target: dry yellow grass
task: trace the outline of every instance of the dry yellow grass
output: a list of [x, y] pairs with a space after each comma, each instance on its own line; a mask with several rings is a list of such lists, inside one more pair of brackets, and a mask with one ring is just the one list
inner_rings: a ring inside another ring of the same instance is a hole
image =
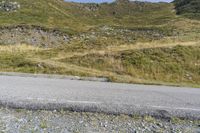
[[0, 45], [0, 52], [5, 52], [14, 53], [18, 53], [30, 51], [35, 51], [36, 52], [42, 50], [41, 48], [32, 46], [30, 45], [23, 44], [20, 44], [16, 45]]
[[64, 52], [60, 52], [57, 57], [51, 58], [54, 60], [58, 60], [68, 58], [75, 57], [79, 56], [79, 57], [91, 54], [97, 54], [104, 55], [108, 53], [110, 53], [110, 54], [119, 52], [129, 50], [136, 50], [158, 48], [165, 48], [179, 46], [195, 46], [200, 45], [200, 41], [196, 41], [182, 42], [178, 41], [168, 40], [167, 42], [157, 41], [149, 43], [137, 43], [132, 45], [128, 44], [121, 45], [117, 46], [109, 46], [101, 50], [93, 50], [81, 52], [67, 52], [69, 53]]
[[[4, 60], [3, 55], [3, 53], [7, 53], [6, 54], [9, 58], [13, 58], [15, 55], [19, 55], [20, 54], [19, 58], [23, 57], [23, 60], [27, 61], [26, 62], [26, 63], [30, 62], [36, 65], [34, 69], [38, 69], [37, 66], [41, 66], [37, 64], [44, 64], [42, 65], [46, 66], [40, 69], [46, 69], [45, 67], [48, 67], [53, 68], [52, 70], [48, 68], [46, 72], [48, 73], [52, 73], [67, 74], [66, 72], [71, 72], [75, 75], [84, 76], [106, 77], [108, 77], [111, 81], [120, 82], [134, 83], [153, 84], [160, 84], [177, 85], [177, 84], [172, 83], [168, 83], [156, 80], [142, 79], [143, 78], [136, 76], [138, 75], [132, 76], [130, 75], [125, 73], [123, 74], [117, 73], [113, 71], [105, 70], [101, 70], [97, 68], [91, 67], [82, 66], [77, 64], [73, 64], [69, 62], [62, 62], [61, 59], [73, 57], [73, 56], [80, 57], [91, 54], [103, 55], [108, 54], [116, 54], [119, 52], [134, 50], [150, 49], [174, 47], [179, 45], [182, 46], [199, 46], [200, 42], [174, 42], [162, 43], [158, 41], [155, 42], [147, 43], [138, 43], [133, 45], [123, 44], [125, 45], [115, 46], [109, 46], [102, 50], [96, 50], [81, 52], [82, 53], [74, 52], [65, 53], [63, 52], [58, 52], [58, 55], [54, 56], [51, 57], [53, 58], [44, 59], [39, 55], [36, 53], [41, 52], [45, 55], [46, 54], [46, 49], [39, 48], [24, 44], [18, 45], [9, 45], [5, 46], [1, 45], [0, 47], [0, 51], [2, 54], [2, 60]], [[109, 57], [107, 61], [107, 62], [111, 64], [109, 66], [113, 65], [118, 68], [116, 69], [118, 70], [123, 69], [120, 64], [119, 60], [114, 59], [111, 55], [111, 57]], [[189, 84], [183, 83], [179, 83], [178, 85], [188, 86], [187, 85]], [[17, 70], [18, 72], [18, 69], [12, 68], [12, 71], [13, 70]], [[4, 69], [7, 70], [11, 70], [11, 69]], [[0, 70], [4, 70], [3, 68]], [[193, 86], [192, 84], [189, 86]]]
[[44, 64], [49, 65], [59, 69], [62, 68], [63, 68], [67, 71], [75, 71], [75, 72], [80, 74], [85, 74], [89, 76], [100, 77], [107, 77], [112, 81], [122, 83], [131, 83], [144, 84], [161, 85], [179, 86], [184, 86], [199, 87], [199, 85], [197, 85], [186, 83], [175, 83], [165, 82], [153, 80], [148, 80], [135, 77], [129, 75], [125, 75], [117, 74], [113, 72], [108, 71], [104, 71], [96, 69], [85, 67], [80, 66], [72, 64], [59, 62], [60, 61], [44, 60], [36, 59], [32, 59], [33, 61], [41, 63], [46, 63]]

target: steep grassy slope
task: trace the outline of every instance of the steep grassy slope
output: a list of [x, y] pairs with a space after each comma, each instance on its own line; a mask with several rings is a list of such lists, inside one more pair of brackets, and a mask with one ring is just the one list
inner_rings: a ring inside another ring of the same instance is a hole
[[170, 20], [176, 16], [172, 12], [173, 6], [170, 4], [166, 4], [136, 3], [129, 4], [123, 3], [101, 4], [102, 5], [92, 4], [83, 4], [64, 2], [61, 0], [18, 0], [11, 0], [16, 1], [21, 5], [21, 9], [16, 12], [0, 12], [1, 19], [0, 20], [0, 25], [26, 24], [39, 25], [47, 27], [59, 28], [62, 29], [76, 31], [82, 31], [86, 30], [92, 26], [103, 25], [110, 25], [133, 26], [149, 26], [155, 25], [153, 26], [161, 25], [166, 23]]
[[104, 25], [115, 26], [128, 27], [135, 28], [142, 27], [143, 29], [148, 28], [160, 28], [164, 31], [165, 30], [176, 30], [177, 26], [175, 23], [180, 21], [180, 26], [184, 20], [177, 18], [175, 13], [173, 4], [161, 3], [157, 3], [133, 2], [116, 2], [109, 4], [80, 4], [76, 3], [64, 2], [61, 0], [15, 0], [9, 0], [14, 1], [19, 3], [21, 8], [15, 12], [4, 12], [0, 11], [0, 26], [7, 25], [19, 25], [23, 24], [28, 25], [36, 25], [49, 28], [57, 28], [60, 30], [65, 31], [69, 34], [79, 33], [88, 31], [92, 28], [94, 29], [98, 26]]
[[[7, 71], [39, 73], [63, 74], [83, 76], [87, 76], [108, 77], [111, 81], [137, 83], [167, 84], [193, 86], [200, 87], [200, 68], [199, 64], [200, 56], [200, 21], [188, 19], [184, 17], [176, 15], [175, 6], [171, 3], [159, 3], [131, 2], [117, 2], [109, 4], [105, 3], [101, 4], [85, 4], [64, 2], [60, 0], [11, 0], [18, 2], [22, 7], [15, 12], [6, 12], [0, 11], [0, 27], [18, 25], [34, 25], [44, 27], [53, 31], [56, 29], [70, 35], [70, 40], [57, 47], [39, 47], [40, 45], [31, 46], [30, 44], [4, 45], [0, 45], [0, 71]], [[40, 28], [39, 30], [35, 32], [40, 32]], [[12, 36], [13, 33], [8, 34]]]

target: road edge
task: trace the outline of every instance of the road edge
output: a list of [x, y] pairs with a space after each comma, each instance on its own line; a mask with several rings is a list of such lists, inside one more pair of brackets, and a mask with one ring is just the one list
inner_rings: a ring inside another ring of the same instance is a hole
[[72, 76], [63, 75], [53, 74], [40, 74], [36, 73], [38, 74], [26, 73], [10, 72], [0, 72], [0, 76], [11, 76], [26, 77], [33, 77], [38, 78], [36, 77], [45, 78], [59, 79], [63, 79], [76, 80], [90, 81], [105, 82], [109, 82], [109, 79], [104, 77], [100, 78], [101, 77], [88, 77]]

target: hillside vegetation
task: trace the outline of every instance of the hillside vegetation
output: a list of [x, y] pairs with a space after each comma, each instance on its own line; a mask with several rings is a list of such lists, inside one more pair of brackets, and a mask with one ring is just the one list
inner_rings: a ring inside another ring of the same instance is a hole
[[160, 3], [132, 2], [119, 0], [115, 2], [98, 4], [90, 3], [86, 4], [65, 2], [61, 0], [11, 0], [8, 2], [17, 2], [16, 7], [12, 10], [0, 10], [0, 70], [6, 72], [48, 73], [53, 74], [61, 74], [81, 76], [107, 77], [110, 81], [134, 83], [179, 85], [200, 87], [200, 21], [177, 15], [173, 3]]
[[177, 12], [177, 14], [182, 14], [190, 18], [193, 18], [200, 19], [200, 1], [198, 0], [176, 0], [174, 1]]
[[[0, 22], [1, 25], [15, 25], [22, 24], [35, 25], [39, 25], [50, 28], [58, 28], [62, 30], [71, 31], [84, 31], [94, 26], [95, 27], [98, 25], [112, 25], [133, 26], [142, 26], [147, 25], [145, 26], [152, 25], [150, 26], [163, 24], [175, 16], [171, 13], [172, 5], [159, 3], [160, 4], [142, 3], [132, 3], [132, 4], [120, 2], [116, 2], [109, 4], [106, 3], [102, 4], [83, 4], [64, 2], [61, 0], [18, 0], [9, 0], [11, 1], [15, 1], [19, 3], [21, 8], [14, 12], [0, 12], [1, 17]], [[144, 18], [147, 21], [143, 21]]]

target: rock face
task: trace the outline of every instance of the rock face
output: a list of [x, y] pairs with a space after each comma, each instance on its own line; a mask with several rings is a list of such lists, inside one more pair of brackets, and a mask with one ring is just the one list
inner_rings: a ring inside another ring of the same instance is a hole
[[56, 47], [63, 44], [68, 42], [69, 40], [69, 36], [57, 30], [51, 30], [45, 29], [41, 27], [35, 26], [16, 26], [12, 27], [0, 27], [0, 44], [8, 45], [21, 44], [28, 44], [36, 46], [47, 47]]
[[15, 11], [20, 8], [20, 4], [19, 4], [16, 2], [15, 2], [4, 1], [0, 2], [0, 11], [11, 12], [11, 11]]

